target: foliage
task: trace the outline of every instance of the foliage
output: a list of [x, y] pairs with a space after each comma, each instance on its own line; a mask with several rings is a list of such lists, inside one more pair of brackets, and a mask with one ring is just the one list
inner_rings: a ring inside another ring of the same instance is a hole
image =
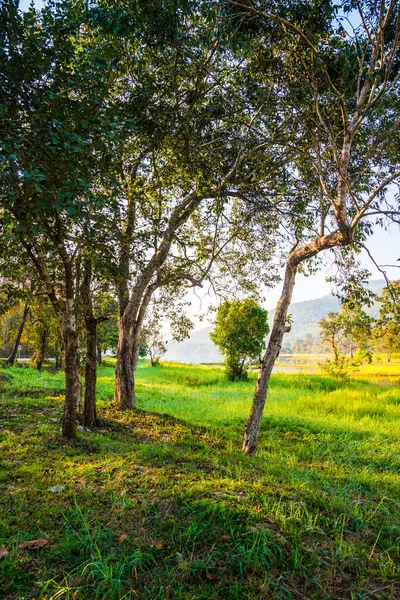
[[373, 360], [373, 353], [371, 349], [358, 349], [355, 355], [354, 354], [353, 364], [362, 364], [366, 363], [371, 364]]
[[389, 361], [392, 353], [400, 351], [400, 281], [395, 281], [383, 289], [380, 299], [380, 317], [373, 330], [373, 343], [378, 352], [386, 352]]
[[211, 339], [225, 356], [226, 372], [230, 381], [247, 380], [247, 366], [257, 360], [265, 346], [266, 337], [269, 331], [267, 311], [263, 309], [253, 299], [225, 301], [218, 306], [214, 329], [210, 334]]
[[337, 313], [329, 312], [327, 316], [319, 322], [320, 330], [320, 334], [322, 341], [331, 346], [335, 360], [338, 360], [341, 348], [349, 353], [352, 359], [353, 353], [356, 348], [361, 350], [370, 342], [373, 319], [363, 311], [362, 307], [359, 304], [351, 305], [345, 303]]
[[144, 325], [141, 331], [140, 344], [140, 356], [150, 356], [151, 365], [155, 367], [159, 365], [161, 356], [167, 352], [167, 346], [162, 333], [162, 326], [161, 322], [154, 318], [147, 321]]
[[327, 359], [326, 361], [319, 363], [320, 369], [325, 373], [339, 380], [344, 381], [348, 378], [349, 373], [353, 370], [352, 368], [352, 364], [348, 357], [342, 355], [338, 356], [331, 360]]

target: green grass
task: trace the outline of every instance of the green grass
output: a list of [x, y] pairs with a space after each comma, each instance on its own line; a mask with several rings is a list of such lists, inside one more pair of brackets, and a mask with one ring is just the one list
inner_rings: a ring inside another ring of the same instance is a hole
[[[240, 453], [242, 431], [251, 401], [254, 381], [233, 384], [226, 381], [221, 368], [170, 365], [154, 368], [141, 361], [137, 379], [138, 412], [119, 413], [112, 405], [113, 365], [100, 369], [98, 396], [103, 427], [94, 433], [80, 429], [76, 445], [64, 445], [60, 439], [63, 375], [17, 367], [2, 371], [0, 414], [0, 547], [10, 551], [8, 557], [0, 558], [0, 597], [6, 599], [169, 599], [353, 599], [400, 599], [400, 391], [395, 385], [381, 385], [379, 372], [387, 366], [362, 367], [354, 380], [342, 384], [321, 375], [276, 374], [273, 378], [262, 427], [259, 450], [254, 458]], [[21, 540], [48, 539], [49, 545], [39, 550], [17, 549]], [[400, 375], [399, 365], [390, 367], [390, 382]], [[65, 487], [56, 493], [48, 490], [56, 485]]]

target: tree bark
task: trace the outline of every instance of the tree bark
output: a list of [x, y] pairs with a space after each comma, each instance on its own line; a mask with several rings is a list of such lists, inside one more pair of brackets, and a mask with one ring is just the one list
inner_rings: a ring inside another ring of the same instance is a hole
[[267, 396], [269, 381], [275, 361], [280, 351], [284, 334], [288, 329], [286, 322], [288, 310], [291, 301], [295, 280], [297, 270], [297, 266], [289, 260], [286, 268], [283, 288], [281, 296], [276, 309], [275, 316], [270, 338], [266, 352], [260, 364], [253, 402], [250, 413], [244, 432], [244, 437], [242, 451], [247, 454], [253, 454], [256, 450], [259, 430], [262, 416]]
[[63, 334], [65, 353], [65, 367], [66, 389], [64, 407], [64, 414], [62, 431], [63, 437], [71, 440], [75, 439], [76, 435], [77, 408], [81, 400], [81, 383], [78, 336], [76, 328], [75, 317], [72, 311], [68, 310], [65, 319], [65, 324], [63, 328]]
[[35, 367], [39, 372], [42, 368], [42, 366], [44, 361], [46, 349], [48, 334], [45, 330], [40, 333], [39, 345], [35, 354], [35, 360], [34, 358]]
[[261, 420], [266, 400], [270, 378], [275, 361], [280, 351], [284, 334], [290, 330], [287, 324], [288, 309], [290, 305], [298, 266], [304, 261], [316, 255], [323, 250], [337, 246], [348, 244], [350, 240], [347, 229], [345, 232], [339, 231], [323, 236], [319, 236], [304, 246], [298, 248], [294, 247], [289, 254], [286, 266], [283, 286], [281, 296], [277, 304], [274, 321], [268, 346], [260, 365], [253, 402], [248, 420], [245, 427], [242, 451], [247, 454], [254, 454], [256, 450]]
[[14, 345], [13, 349], [7, 361], [8, 365], [13, 365], [15, 361], [17, 355], [18, 349], [28, 315], [30, 310], [28, 304], [25, 305], [22, 318]]
[[134, 363], [131, 348], [129, 327], [123, 316], [119, 321], [119, 337], [116, 360], [116, 375], [114, 399], [120, 409], [125, 410], [134, 409], [136, 406], [136, 401], [134, 387]]
[[97, 343], [97, 365], [102, 365], [102, 351], [101, 344], [99, 343]]

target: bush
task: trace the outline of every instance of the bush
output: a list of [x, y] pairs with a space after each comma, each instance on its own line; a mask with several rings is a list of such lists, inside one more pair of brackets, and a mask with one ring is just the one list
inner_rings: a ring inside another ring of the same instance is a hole
[[371, 350], [367, 349], [359, 349], [356, 353], [353, 359], [353, 365], [358, 365], [365, 364], [363, 363], [371, 364], [373, 359], [373, 353]]
[[247, 299], [242, 301], [237, 300], [231, 301], [225, 301], [218, 307], [214, 330], [210, 333], [210, 337], [225, 357], [225, 370], [230, 381], [246, 381], [248, 377], [247, 367], [253, 363], [262, 353], [265, 346], [265, 340], [269, 330], [267, 312], [252, 299]]
[[330, 360], [329, 359], [322, 363], [318, 363], [322, 371], [336, 379], [343, 381], [347, 379], [349, 374], [353, 369], [351, 362], [346, 356], [340, 356], [336, 359]]

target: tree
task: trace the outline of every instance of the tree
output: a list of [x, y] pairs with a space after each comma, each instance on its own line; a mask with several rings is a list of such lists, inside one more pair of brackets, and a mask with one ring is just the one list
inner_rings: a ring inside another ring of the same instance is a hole
[[33, 298], [30, 308], [30, 318], [28, 322], [26, 334], [29, 347], [33, 350], [32, 362], [37, 370], [41, 370], [46, 356], [53, 350], [55, 354], [59, 344], [60, 332], [59, 324], [55, 315], [53, 309], [46, 296]]
[[15, 340], [11, 353], [7, 359], [7, 363], [12, 366], [14, 363], [17, 356], [18, 349], [20, 345], [21, 340], [29, 313], [30, 310], [28, 302], [26, 302], [23, 311]]
[[66, 391], [64, 407], [63, 435], [71, 440], [75, 437], [77, 406], [81, 405], [79, 337], [79, 290], [80, 248], [84, 246], [96, 247], [99, 253], [103, 251], [103, 244], [94, 244], [95, 238], [100, 238], [102, 229], [97, 218], [105, 201], [100, 192], [93, 194], [92, 183], [100, 165], [100, 156], [107, 160], [107, 138], [112, 134], [112, 125], [104, 116], [104, 107], [107, 103], [113, 74], [106, 70], [107, 39], [85, 29], [86, 3], [53, 3], [39, 12], [31, 8], [22, 15], [18, 10], [18, 3], [10, 0], [2, 6], [4, 26], [1, 31], [2, 87], [0, 110], [2, 141], [0, 176], [2, 204], [1, 217], [4, 240], [19, 254], [24, 253], [35, 270], [43, 292], [48, 296], [57, 317], [62, 334], [65, 357]]
[[143, 356], [150, 356], [151, 364], [154, 367], [158, 366], [161, 356], [167, 352], [167, 345], [163, 337], [161, 323], [154, 319], [150, 319], [143, 327], [141, 331], [140, 344], [140, 354]]
[[345, 304], [340, 311], [343, 328], [344, 337], [343, 342], [350, 355], [352, 361], [355, 348], [356, 349], [361, 350], [367, 345], [371, 338], [373, 318], [366, 314], [360, 305], [356, 303], [355, 305]]
[[85, 390], [83, 410], [83, 423], [85, 427], [94, 428], [97, 424], [96, 395], [97, 368], [98, 360], [98, 336], [97, 331], [98, 325], [104, 321], [108, 320], [108, 316], [102, 315], [96, 316], [94, 311], [93, 284], [93, 266], [90, 256], [85, 256], [83, 260], [83, 269], [82, 280], [80, 288], [81, 299], [83, 307], [83, 312], [86, 344], [85, 361]]
[[[398, 76], [400, 37], [400, 8], [396, 1], [340, 3], [327, 2], [315, 5], [307, 3], [282, 3], [275, 7], [266, 2], [231, 0], [232, 12], [231, 19], [252, 31], [251, 42], [243, 47], [257, 85], [258, 118], [253, 125], [261, 131], [271, 132], [271, 122], [263, 117], [263, 103], [272, 102], [276, 107], [276, 125], [270, 143], [275, 145], [277, 157], [285, 146], [288, 169], [284, 191], [280, 180], [270, 185], [280, 199], [277, 208], [282, 213], [282, 223], [293, 238], [293, 246], [287, 250], [283, 289], [277, 307], [268, 347], [261, 363], [252, 406], [244, 432], [243, 452], [255, 453], [262, 415], [266, 400], [270, 376], [285, 333], [290, 329], [287, 318], [297, 271], [314, 269], [311, 259], [330, 249], [337, 249], [336, 255], [349, 267], [353, 250], [359, 252], [373, 228], [373, 219], [398, 219], [398, 208], [387, 193], [390, 184], [399, 180], [398, 155], [398, 136], [393, 139], [400, 125], [398, 114], [400, 81]], [[353, 9], [357, 11], [360, 24], [354, 26], [348, 16]], [[355, 280], [354, 275], [348, 275], [346, 283], [348, 289]], [[275, 41], [274, 48], [264, 42], [266, 37]]]
[[218, 307], [214, 330], [210, 334], [211, 339], [225, 356], [225, 362], [226, 372], [230, 381], [246, 380], [248, 375], [246, 367], [256, 361], [260, 360], [260, 356], [265, 347], [266, 337], [269, 331], [267, 311], [263, 309], [252, 299], [247, 299], [243, 301], [236, 300], [223, 302]]
[[372, 337], [375, 348], [386, 353], [388, 362], [390, 362], [392, 353], [400, 351], [400, 280], [396, 280], [382, 290], [382, 295], [379, 299], [381, 303], [380, 306], [380, 317], [373, 329]]
[[340, 313], [329, 312], [325, 318], [319, 321], [320, 333], [322, 341], [331, 347], [335, 363], [339, 361], [340, 344], [342, 343], [344, 332], [343, 322]]
[[[172, 296], [185, 287], [202, 285], [211, 279], [211, 266], [230, 252], [231, 271], [235, 273], [233, 237], [241, 240], [241, 256], [248, 236], [245, 230], [253, 215], [254, 222], [261, 222], [254, 208], [246, 214], [238, 209], [243, 196], [252, 195], [255, 199], [258, 193], [249, 184], [253, 176], [256, 156], [265, 168], [278, 169], [276, 160], [271, 161], [268, 152], [262, 152], [252, 128], [253, 115], [248, 112], [246, 101], [232, 103], [227, 100], [238, 82], [230, 75], [235, 57], [222, 46], [216, 29], [218, 15], [213, 4], [197, 2], [192, 5], [164, 2], [155, 13], [148, 11], [149, 21], [157, 20], [156, 35], [148, 45], [138, 44], [137, 15], [128, 3], [121, 23], [115, 20], [114, 10], [107, 22], [119, 30], [115, 40], [117, 51], [127, 57], [126, 77], [119, 77], [121, 105], [116, 118], [124, 143], [117, 139], [109, 177], [109, 186], [116, 199], [115, 212], [110, 221], [117, 230], [118, 258], [116, 281], [119, 306], [119, 340], [117, 349], [115, 399], [122, 410], [135, 408], [134, 374], [139, 354], [141, 328], [152, 297], [161, 288], [168, 289]], [[277, 218], [270, 214], [264, 221], [264, 243], [259, 246], [267, 255], [268, 232], [277, 227]], [[227, 226], [235, 211], [242, 213], [245, 221]], [[236, 271], [241, 278], [248, 259]], [[254, 266], [262, 255], [252, 252]]]

